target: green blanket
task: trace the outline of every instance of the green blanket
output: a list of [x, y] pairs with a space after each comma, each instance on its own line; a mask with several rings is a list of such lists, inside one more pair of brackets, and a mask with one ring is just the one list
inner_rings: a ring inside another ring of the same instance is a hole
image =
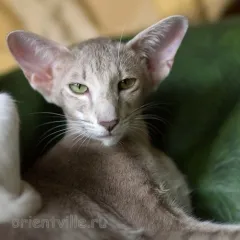
[[161, 85], [153, 100], [163, 104], [153, 112], [165, 119], [166, 124], [158, 121], [150, 122], [162, 132], [162, 136], [153, 132], [154, 142], [172, 157], [188, 178], [190, 185], [193, 190], [192, 195], [195, 209], [198, 216], [223, 221], [231, 222], [240, 221], [240, 97], [240, 19], [234, 19], [215, 25], [202, 26], [190, 30], [179, 52], [171, 76]]
[[[162, 149], [175, 160], [179, 167], [187, 177], [191, 187], [195, 212], [200, 217], [225, 222], [240, 222], [240, 127], [240, 19], [231, 19], [216, 25], [207, 25], [190, 29], [177, 56], [171, 75], [164, 81], [155, 95], [149, 100], [158, 103], [157, 107], [147, 110], [163, 120], [152, 120], [148, 122], [153, 144]], [[36, 92], [32, 91], [20, 71], [16, 71], [2, 77], [0, 81], [0, 90], [10, 92], [17, 99], [22, 122], [21, 129], [21, 146], [23, 163], [23, 169], [27, 168], [37, 157], [51, 147], [61, 136], [53, 131], [62, 129], [58, 122], [47, 124], [46, 123], [60, 120], [58, 116], [39, 112], [49, 112], [60, 113], [61, 110], [45, 102]]]

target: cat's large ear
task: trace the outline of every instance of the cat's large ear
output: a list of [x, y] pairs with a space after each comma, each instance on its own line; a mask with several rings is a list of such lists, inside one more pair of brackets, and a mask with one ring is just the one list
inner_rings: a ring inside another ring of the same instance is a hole
[[173, 16], [166, 18], [144, 30], [137, 35], [131, 40], [126, 45], [132, 48], [142, 57], [146, 59], [148, 69], [153, 81], [154, 87], [157, 87], [161, 80], [167, 77], [172, 67], [176, 53], [187, 31], [188, 27], [188, 20], [183, 16]]
[[49, 100], [52, 91], [53, 83], [53, 76], [54, 68], [59, 67], [59, 63], [64, 61], [61, 60], [71, 57], [70, 51], [66, 47], [59, 44], [51, 40], [49, 40], [38, 35], [30, 32], [20, 30], [11, 32], [7, 37], [7, 43], [10, 51], [19, 65], [26, 77], [29, 81], [31, 86], [38, 91], [48, 100]]

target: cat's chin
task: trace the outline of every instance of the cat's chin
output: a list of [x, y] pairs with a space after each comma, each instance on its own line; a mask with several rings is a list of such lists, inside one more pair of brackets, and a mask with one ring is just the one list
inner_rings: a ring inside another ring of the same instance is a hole
[[104, 146], [113, 146], [117, 144], [120, 140], [120, 139], [119, 137], [111, 136], [112, 137], [108, 137], [100, 139], [99, 139], [102, 143]]

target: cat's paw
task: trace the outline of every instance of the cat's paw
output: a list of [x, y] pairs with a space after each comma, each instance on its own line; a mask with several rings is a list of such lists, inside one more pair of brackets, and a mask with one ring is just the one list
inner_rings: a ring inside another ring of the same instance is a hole
[[1, 208], [0, 217], [0, 223], [9, 222], [14, 220], [15, 219], [22, 219], [27, 218], [36, 214], [40, 209], [42, 205], [42, 202], [40, 194], [34, 189], [31, 185], [24, 181], [21, 181], [21, 193], [18, 195], [12, 195], [14, 194], [8, 192], [4, 187], [0, 186], [0, 210]]

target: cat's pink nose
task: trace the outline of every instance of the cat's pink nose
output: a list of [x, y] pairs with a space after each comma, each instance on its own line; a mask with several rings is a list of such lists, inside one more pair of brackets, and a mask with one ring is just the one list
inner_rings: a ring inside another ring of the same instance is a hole
[[117, 119], [110, 121], [101, 121], [98, 123], [109, 131], [109, 132], [113, 130], [115, 126], [119, 123], [119, 120]]

